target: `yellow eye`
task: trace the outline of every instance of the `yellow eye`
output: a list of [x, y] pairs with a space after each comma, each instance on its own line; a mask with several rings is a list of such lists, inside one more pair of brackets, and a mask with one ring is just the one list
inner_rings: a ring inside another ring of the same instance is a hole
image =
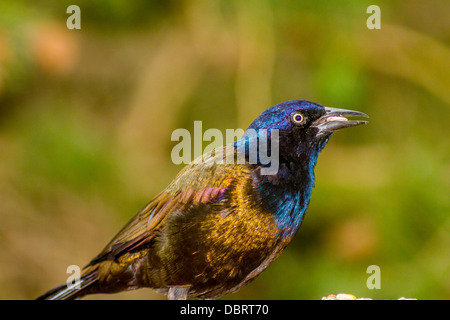
[[305, 119], [303, 115], [299, 113], [293, 113], [291, 118], [293, 123], [296, 124], [301, 124], [303, 123]]

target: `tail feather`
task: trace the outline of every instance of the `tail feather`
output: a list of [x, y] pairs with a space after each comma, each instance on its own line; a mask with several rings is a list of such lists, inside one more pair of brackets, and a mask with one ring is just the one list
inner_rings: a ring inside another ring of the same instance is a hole
[[85, 275], [80, 278], [80, 285], [76, 287], [70, 287], [66, 284], [61, 285], [50, 290], [37, 298], [37, 300], [71, 300], [79, 298], [85, 295], [86, 289], [97, 281], [97, 272], [92, 272]]

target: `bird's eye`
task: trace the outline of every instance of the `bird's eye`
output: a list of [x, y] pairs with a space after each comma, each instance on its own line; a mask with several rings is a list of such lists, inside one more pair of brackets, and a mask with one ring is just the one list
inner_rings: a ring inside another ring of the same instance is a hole
[[293, 113], [291, 117], [292, 122], [297, 125], [303, 124], [305, 120], [305, 117], [300, 113]]

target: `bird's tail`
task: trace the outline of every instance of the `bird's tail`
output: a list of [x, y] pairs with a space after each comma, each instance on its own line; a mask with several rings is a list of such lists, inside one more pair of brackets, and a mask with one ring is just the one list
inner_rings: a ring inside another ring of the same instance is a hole
[[84, 275], [80, 279], [79, 285], [75, 286], [69, 286], [66, 284], [61, 285], [50, 290], [37, 298], [37, 300], [71, 300], [79, 298], [86, 294], [86, 289], [94, 284], [97, 280], [97, 273], [98, 272], [94, 271]]

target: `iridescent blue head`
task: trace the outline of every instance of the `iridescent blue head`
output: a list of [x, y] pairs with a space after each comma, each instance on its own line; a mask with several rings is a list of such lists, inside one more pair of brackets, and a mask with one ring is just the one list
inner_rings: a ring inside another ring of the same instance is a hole
[[336, 130], [367, 123], [364, 121], [350, 121], [345, 116], [357, 116], [368, 117], [366, 114], [356, 111], [326, 107], [314, 102], [302, 100], [294, 100], [278, 104], [266, 110], [257, 118], [252, 123], [247, 130], [252, 129], [258, 131], [262, 129], [266, 129], [270, 138], [272, 130], [277, 129], [279, 134], [279, 147], [280, 163], [292, 163], [305, 162], [305, 157], [310, 158], [312, 155], [315, 159], [322, 148], [323, 148], [331, 135]]
[[[250, 125], [245, 134], [250, 136], [249, 141], [262, 141], [261, 132], [268, 131], [267, 136], [272, 138], [278, 134], [278, 142], [279, 160], [276, 174], [260, 175], [255, 177], [259, 191], [268, 211], [273, 214], [283, 237], [290, 237], [298, 230], [309, 202], [314, 184], [314, 168], [318, 155], [334, 131], [340, 129], [366, 123], [366, 121], [350, 121], [345, 116], [356, 116], [369, 117], [365, 114], [357, 111], [325, 107], [315, 102], [297, 100], [280, 103], [266, 110]], [[258, 163], [263, 168], [264, 166]]]

